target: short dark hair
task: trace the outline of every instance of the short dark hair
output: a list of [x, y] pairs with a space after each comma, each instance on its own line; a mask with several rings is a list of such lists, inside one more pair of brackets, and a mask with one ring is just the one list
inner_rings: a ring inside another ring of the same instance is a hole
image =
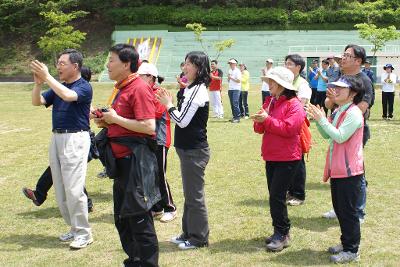
[[208, 55], [201, 51], [192, 51], [187, 54], [185, 58], [185, 62], [187, 60], [197, 67], [197, 72], [196, 77], [192, 84], [190, 84], [188, 88], [190, 88], [195, 85], [204, 83], [207, 87], [208, 87], [211, 81], [210, 72], [210, 65]]
[[67, 54], [69, 55], [69, 59], [71, 63], [76, 64], [78, 65], [78, 69], [81, 70], [83, 63], [83, 57], [82, 53], [75, 49], [65, 49], [65, 50], [60, 53], [59, 53], [58, 57], [59, 59], [62, 55]]
[[292, 55], [287, 55], [285, 58], [285, 62], [289, 59], [294, 62], [296, 66], [301, 65], [299, 66], [301, 67], [299, 72], [300, 74], [303, 70], [305, 66], [305, 62], [303, 58], [304, 57], [302, 57], [298, 54], [290, 54]]
[[82, 66], [81, 69], [81, 77], [87, 81], [88, 82], [90, 82], [92, 73], [90, 68], [86, 66]]
[[350, 48], [352, 48], [354, 52], [354, 54], [356, 58], [360, 58], [362, 60], [361, 64], [364, 64], [367, 59], [366, 54], [366, 52], [364, 48], [358, 45], [352, 44], [350, 44], [346, 46], [344, 50], [345, 51]]
[[108, 50], [118, 55], [119, 59], [123, 62], [126, 63], [130, 62], [130, 68], [131, 72], [135, 73], [138, 69], [138, 65], [139, 55], [135, 48], [135, 47], [132, 46], [128, 44], [117, 44], [115, 45]]
[[218, 61], [214, 59], [215, 60], [211, 60], [211, 63], [216, 63], [214, 64], [218, 65]]
[[328, 59], [324, 59], [323, 61], [322, 59], [322, 63], [327, 64], [325, 65], [329, 65], [329, 60]]
[[350, 85], [350, 91], [352, 91], [356, 93], [356, 94], [353, 99], [353, 103], [357, 105], [358, 104], [362, 101], [365, 93], [365, 89], [363, 85], [363, 81], [361, 78], [351, 75], [342, 75], [339, 80], [343, 80]]

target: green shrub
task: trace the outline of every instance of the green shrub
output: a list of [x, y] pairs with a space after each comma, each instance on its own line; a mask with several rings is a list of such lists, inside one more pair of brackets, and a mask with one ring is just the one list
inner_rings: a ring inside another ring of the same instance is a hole
[[94, 56], [86, 57], [84, 59], [84, 65], [90, 68], [93, 74], [98, 74], [102, 72], [104, 68], [104, 65], [107, 59], [108, 53], [109, 52], [102, 52], [104, 53], [100, 53]]
[[286, 24], [289, 18], [287, 13], [284, 9], [279, 9], [235, 8], [228, 12], [225, 8], [217, 7], [209, 9], [205, 9], [198, 6], [186, 6], [178, 9], [171, 6], [145, 6], [134, 8], [114, 8], [106, 12], [106, 16], [113, 24], [118, 25], [154, 24], [165, 24], [181, 26], [194, 21], [201, 23], [205, 25], [214, 26], [244, 25], [263, 24]]

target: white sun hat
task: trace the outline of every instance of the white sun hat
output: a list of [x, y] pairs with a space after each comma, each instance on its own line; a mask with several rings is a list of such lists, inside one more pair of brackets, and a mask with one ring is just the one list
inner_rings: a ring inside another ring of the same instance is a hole
[[273, 68], [267, 72], [266, 76], [261, 77], [262, 80], [267, 82], [269, 78], [273, 80], [285, 88], [289, 90], [297, 91], [295, 87], [293, 86], [294, 74], [288, 69], [287, 68], [278, 66], [278, 67]]
[[158, 71], [156, 67], [153, 64], [145, 62], [141, 64], [137, 72], [140, 75], [152, 75], [154, 77], [158, 77]]
[[349, 85], [345, 79], [339, 79], [338, 81], [329, 83], [328, 84], [327, 86], [330, 87], [334, 87], [349, 88], [351, 87], [350, 84]]

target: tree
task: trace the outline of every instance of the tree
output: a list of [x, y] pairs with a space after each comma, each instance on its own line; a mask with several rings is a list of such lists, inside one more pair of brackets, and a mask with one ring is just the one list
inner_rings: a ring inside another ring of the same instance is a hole
[[85, 40], [86, 33], [74, 29], [69, 23], [76, 18], [83, 17], [88, 14], [88, 12], [82, 11], [72, 11], [69, 13], [64, 13], [62, 9], [70, 8], [77, 5], [77, 1], [73, 0], [61, 0], [57, 2], [50, 1], [45, 4], [41, 4], [43, 11], [39, 13], [46, 21], [49, 29], [46, 31], [45, 35], [40, 38], [38, 45], [46, 56], [51, 56], [56, 64], [56, 57], [59, 52], [67, 48], [79, 48], [81, 43]]
[[235, 40], [234, 39], [230, 39], [215, 41], [210, 44], [207, 44], [204, 40], [202, 36], [202, 33], [207, 29], [200, 23], [194, 23], [190, 24], [186, 24], [186, 28], [189, 29], [193, 31], [195, 36], [195, 40], [199, 42], [203, 49], [206, 54], [210, 57], [208, 51], [212, 45], [216, 53], [214, 58], [217, 60], [224, 50], [229, 48], [233, 46], [235, 42]]
[[376, 52], [382, 50], [386, 42], [399, 39], [400, 38], [400, 34], [393, 25], [386, 28], [379, 28], [373, 24], [361, 23], [363, 24], [357, 24], [353, 26], [358, 29], [359, 35], [362, 39], [369, 41], [373, 46], [371, 50], [373, 53], [374, 58], [376, 53]]

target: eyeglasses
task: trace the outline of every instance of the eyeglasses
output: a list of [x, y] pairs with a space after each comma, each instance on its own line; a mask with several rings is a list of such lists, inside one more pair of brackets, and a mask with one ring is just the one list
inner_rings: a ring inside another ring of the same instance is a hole
[[285, 66], [288, 67], [294, 67], [297, 65], [295, 63], [291, 62], [285, 62]]
[[342, 53], [342, 58], [357, 58], [349, 53], [344, 53], [343, 55]]

